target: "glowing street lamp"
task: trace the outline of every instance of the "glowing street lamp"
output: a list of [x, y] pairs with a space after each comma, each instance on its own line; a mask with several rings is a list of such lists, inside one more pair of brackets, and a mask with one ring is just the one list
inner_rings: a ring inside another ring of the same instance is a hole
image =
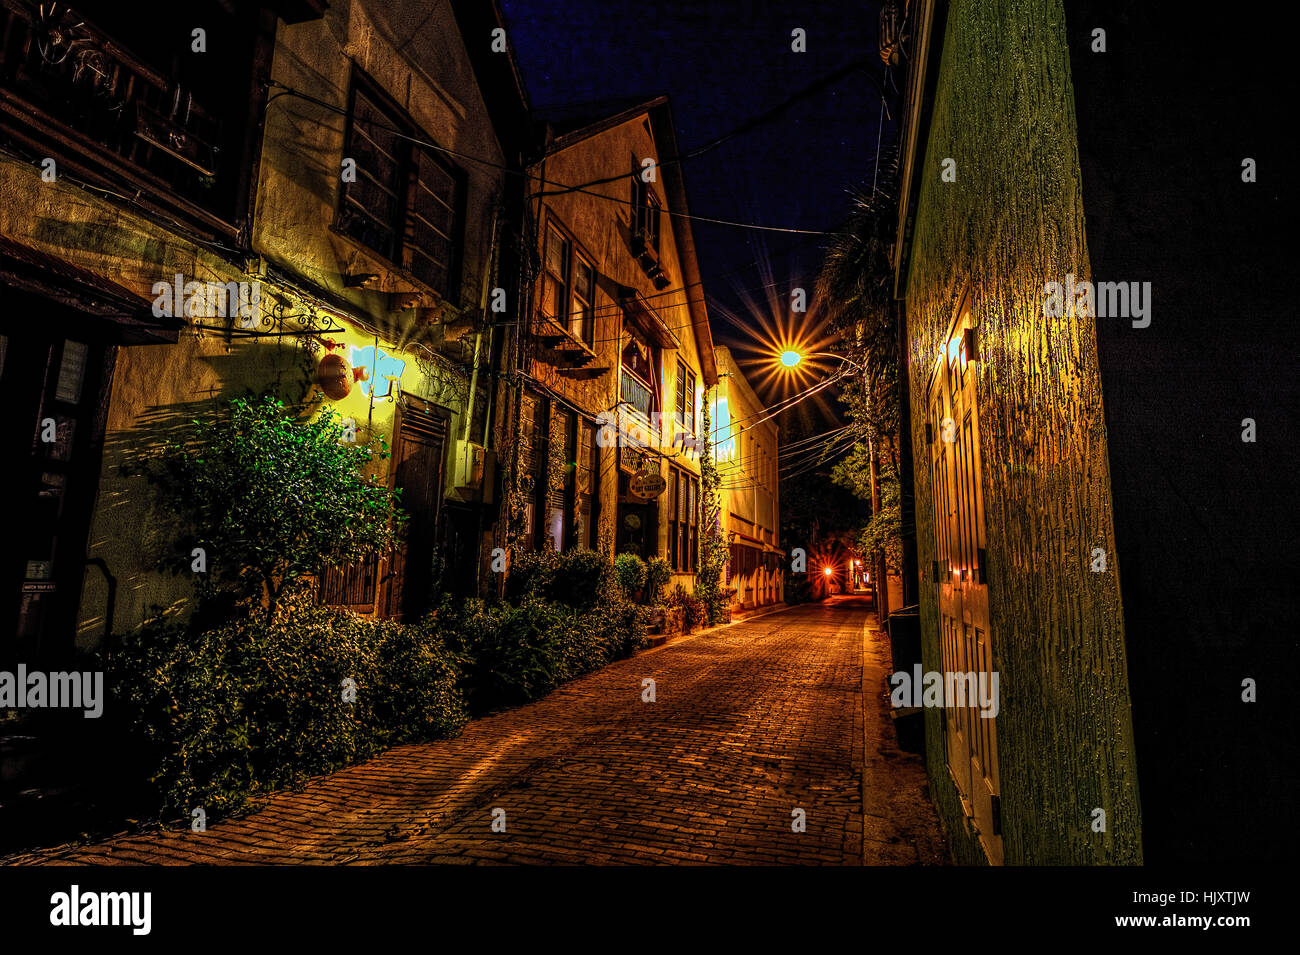
[[778, 354], [779, 363], [787, 368], [795, 368], [808, 359], [823, 358], [834, 359], [864, 372], [867, 370], [861, 364], [840, 354], [831, 352], [817, 352], [805, 354], [793, 349], [787, 349]]

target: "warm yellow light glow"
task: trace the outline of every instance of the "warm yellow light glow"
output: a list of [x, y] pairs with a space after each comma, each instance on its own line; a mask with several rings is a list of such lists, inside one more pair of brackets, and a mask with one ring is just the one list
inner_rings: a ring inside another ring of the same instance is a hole
[[803, 358], [798, 352], [791, 350], [785, 350], [780, 357], [780, 361], [784, 366], [792, 368], [798, 365]]
[[825, 576], [829, 577], [829, 576], [833, 575], [834, 571], [830, 566], [824, 568], [823, 572]]

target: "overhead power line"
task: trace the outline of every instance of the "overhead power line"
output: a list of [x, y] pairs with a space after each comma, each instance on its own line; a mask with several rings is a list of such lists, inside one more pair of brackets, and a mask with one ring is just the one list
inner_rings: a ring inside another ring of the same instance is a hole
[[[632, 200], [593, 192], [581, 185], [569, 185], [529, 174], [493, 160], [458, 151], [404, 132], [397, 128], [367, 120], [368, 127], [382, 130], [398, 138], [452, 157], [502, 171], [507, 174], [523, 176], [527, 180], [560, 187], [564, 192], [576, 192], [629, 206], [634, 205]], [[662, 214], [690, 220], [761, 231], [810, 235], [836, 235], [834, 231], [800, 229], [743, 222], [680, 212], [666, 207], [660, 210]], [[282, 91], [268, 97], [266, 107], [283, 96], [294, 96], [343, 116], [350, 115], [346, 109], [271, 79], [268, 84]], [[611, 177], [608, 182], [632, 177], [637, 172], [630, 171], [615, 177]]]

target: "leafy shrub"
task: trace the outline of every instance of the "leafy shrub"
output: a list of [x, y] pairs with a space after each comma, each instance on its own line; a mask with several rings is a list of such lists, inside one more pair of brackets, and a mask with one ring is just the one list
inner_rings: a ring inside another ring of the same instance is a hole
[[175, 513], [197, 531], [184, 535], [180, 565], [188, 568], [191, 545], [203, 546], [212, 563], [209, 575], [200, 575], [207, 597], [235, 597], [275, 617], [283, 594], [325, 565], [342, 565], [387, 551], [400, 537], [405, 516], [397, 504], [397, 496], [374, 466], [389, 455], [384, 441], [360, 444], [343, 440], [346, 431], [336, 412], [326, 407], [312, 420], [299, 419], [299, 411], [271, 395], [228, 400], [204, 421], [194, 421], [190, 433], [159, 448], [146, 469]]
[[645, 647], [649, 613], [610, 588], [610, 599], [585, 611], [550, 602], [529, 594], [517, 605], [468, 600], [459, 615], [443, 615], [440, 621], [445, 641], [464, 662], [466, 695], [475, 711], [536, 700], [561, 684]]
[[531, 594], [538, 595], [545, 595], [551, 590], [555, 576], [560, 567], [561, 555], [552, 549], [548, 548], [540, 551], [520, 551], [511, 555], [506, 582], [506, 599], [516, 602]]
[[786, 603], [792, 605], [806, 603], [815, 599], [814, 586], [810, 574], [794, 574], [787, 572], [785, 578], [784, 594]]
[[616, 599], [593, 611], [588, 617], [604, 645], [607, 662], [627, 657], [649, 645], [647, 634], [650, 617], [650, 610], [626, 599]]
[[607, 557], [597, 551], [579, 549], [561, 553], [550, 550], [534, 553], [522, 553], [513, 560], [507, 586], [507, 596], [516, 601], [527, 595], [534, 595], [548, 601], [579, 609], [589, 608], [604, 599], [612, 583], [613, 568]]
[[[438, 612], [416, 625], [362, 618], [350, 612], [312, 605], [306, 586], [285, 591], [274, 620], [260, 614], [214, 627], [197, 628], [152, 621], [123, 639], [107, 670], [118, 739], [127, 743], [123, 763], [152, 781], [164, 814], [185, 816], [200, 805], [211, 818], [241, 809], [251, 797], [300, 784], [404, 742], [455, 735], [467, 719], [470, 705], [476, 710], [539, 699], [560, 684], [645, 647], [649, 611], [628, 599], [614, 583], [612, 563], [599, 554], [581, 553], [526, 564], [526, 592], [516, 603], [469, 600], [457, 609], [448, 598]], [[531, 591], [536, 588], [589, 605], [571, 607]], [[355, 700], [345, 701], [345, 680], [355, 683]]]
[[650, 605], [656, 605], [662, 600], [663, 590], [670, 581], [672, 572], [670, 566], [665, 558], [656, 555], [647, 562], [647, 570], [645, 586], [645, 597], [644, 602]]
[[618, 584], [626, 596], [630, 598], [645, 585], [647, 576], [647, 564], [637, 555], [628, 553], [618, 554], [614, 561], [614, 573]]
[[685, 589], [683, 585], [678, 584], [668, 599], [668, 606], [680, 608], [683, 614], [683, 632], [689, 633], [700, 626], [705, 620], [707, 615], [707, 609], [704, 603]]
[[504, 704], [523, 702], [543, 696], [557, 685], [556, 661], [559, 630], [568, 623], [561, 618], [573, 615], [573, 611], [550, 604], [531, 594], [516, 605], [503, 602], [487, 603], [477, 598], [466, 601], [461, 613], [441, 631], [448, 646], [464, 661], [467, 696], [476, 711]]
[[[288, 602], [273, 622], [259, 616], [203, 631], [151, 622], [125, 638], [108, 671], [115, 703], [126, 715], [127, 740], [138, 745], [134, 756], [148, 767], [164, 813], [185, 815], [200, 805], [211, 816], [238, 810], [253, 795], [302, 784], [310, 776], [338, 769], [405, 741], [455, 735], [468, 717], [458, 685], [460, 667], [430, 627], [362, 619], [351, 612]], [[345, 679], [355, 682], [355, 702], [344, 702]]]

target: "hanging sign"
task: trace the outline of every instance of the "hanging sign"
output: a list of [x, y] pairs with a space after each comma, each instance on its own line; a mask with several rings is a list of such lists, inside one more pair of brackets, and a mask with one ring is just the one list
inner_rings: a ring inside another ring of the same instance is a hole
[[637, 497], [647, 500], [657, 498], [666, 490], [667, 483], [663, 476], [656, 471], [644, 471], [631, 477], [629, 484], [629, 492]]

